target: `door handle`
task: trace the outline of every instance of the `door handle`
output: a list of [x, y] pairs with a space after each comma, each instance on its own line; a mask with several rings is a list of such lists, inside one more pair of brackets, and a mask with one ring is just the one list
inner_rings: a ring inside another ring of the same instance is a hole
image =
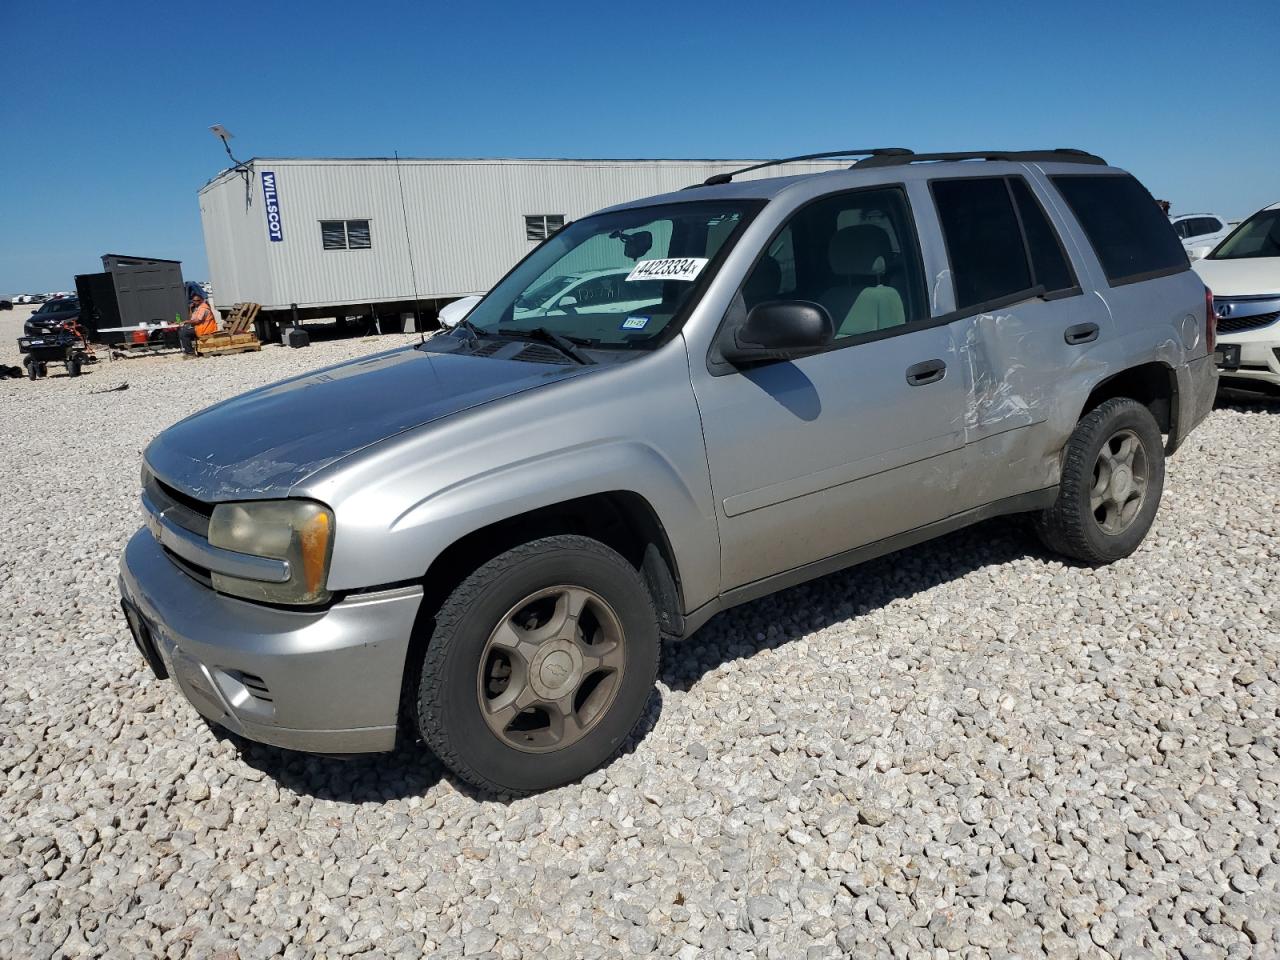
[[908, 368], [906, 372], [907, 383], [912, 386], [917, 386], [929, 384], [942, 380], [945, 374], [946, 366], [945, 362], [938, 359], [917, 363]]
[[1096, 340], [1099, 334], [1099, 326], [1095, 323], [1084, 323], [1071, 326], [1064, 333], [1064, 341], [1070, 345], [1079, 345]]

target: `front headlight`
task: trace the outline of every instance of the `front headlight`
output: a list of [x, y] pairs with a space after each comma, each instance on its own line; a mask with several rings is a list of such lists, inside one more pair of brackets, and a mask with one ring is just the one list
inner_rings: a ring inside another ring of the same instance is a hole
[[282, 583], [272, 583], [234, 577], [214, 571], [211, 582], [216, 590], [237, 596], [272, 603], [304, 605], [322, 603], [329, 598], [326, 583], [332, 548], [334, 518], [330, 509], [318, 502], [298, 500], [223, 503], [215, 506], [209, 522], [208, 539], [212, 546], [240, 553], [287, 561], [290, 579]]

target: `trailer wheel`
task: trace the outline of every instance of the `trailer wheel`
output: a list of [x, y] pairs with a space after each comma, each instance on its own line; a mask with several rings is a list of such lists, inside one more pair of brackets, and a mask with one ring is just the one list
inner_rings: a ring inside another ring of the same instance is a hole
[[38, 363], [28, 360], [26, 363], [28, 378], [33, 381], [39, 378]]
[[66, 365], [69, 377], [77, 377], [81, 375], [82, 369], [82, 362], [80, 358], [76, 357], [68, 361]]

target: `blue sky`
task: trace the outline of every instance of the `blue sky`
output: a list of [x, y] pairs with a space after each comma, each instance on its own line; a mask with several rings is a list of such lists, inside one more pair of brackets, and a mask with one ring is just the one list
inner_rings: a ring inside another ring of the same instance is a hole
[[220, 120], [234, 132], [237, 156], [418, 156], [751, 157], [880, 144], [927, 150], [1081, 146], [1131, 170], [1177, 210], [1213, 210], [1236, 218], [1280, 197], [1280, 16], [1271, 2], [980, 4], [954, 3], [421, 3], [223, 3], [0, 3], [0, 36], [5, 37], [0, 82], [0, 292], [71, 288], [74, 273], [97, 271], [102, 252], [181, 258], [188, 279], [208, 275], [195, 192], [226, 160], [206, 126]]

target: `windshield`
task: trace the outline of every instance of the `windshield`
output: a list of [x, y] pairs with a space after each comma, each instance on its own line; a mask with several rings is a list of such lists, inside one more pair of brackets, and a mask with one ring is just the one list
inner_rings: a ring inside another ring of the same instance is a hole
[[717, 253], [724, 252], [761, 205], [760, 201], [686, 202], [597, 215], [572, 223], [534, 251], [487, 295], [466, 318], [484, 333], [524, 333], [540, 327], [580, 344], [607, 348], [640, 349], [655, 346], [708, 279]]
[[563, 291], [569, 286], [575, 282], [576, 278], [572, 276], [557, 276], [541, 284], [537, 284], [518, 298], [516, 302], [517, 309], [524, 308], [531, 308], [544, 305], [555, 295]]
[[46, 301], [36, 313], [39, 314], [46, 314], [58, 312], [65, 312], [78, 310], [78, 301], [71, 298]]
[[1280, 257], [1280, 209], [1261, 210], [1245, 221], [1233, 232], [1206, 258], [1216, 260]]

